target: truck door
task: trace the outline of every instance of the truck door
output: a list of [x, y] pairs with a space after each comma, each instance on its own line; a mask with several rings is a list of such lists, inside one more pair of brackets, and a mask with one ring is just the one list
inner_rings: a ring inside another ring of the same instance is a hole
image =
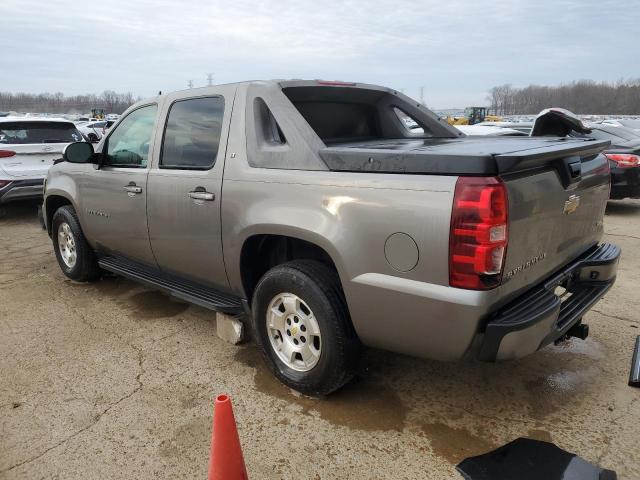
[[223, 259], [220, 214], [222, 177], [231, 112], [236, 87], [224, 86], [208, 90], [208, 95], [194, 98], [191, 92], [179, 92], [168, 97], [165, 104], [163, 117], [165, 121], [161, 149], [148, 178], [148, 206], [147, 210], [150, 240], [154, 254], [159, 266], [165, 273], [174, 275], [213, 287], [225, 289], [228, 285]]
[[147, 161], [152, 150], [158, 107], [156, 103], [142, 106], [130, 112], [110, 134], [102, 147], [103, 163], [100, 169], [91, 171], [83, 176], [79, 183], [84, 233], [100, 247], [110, 252], [116, 252], [135, 260], [155, 266], [155, 261], [150, 247], [147, 226], [146, 208], [147, 200], [146, 196], [148, 167]]

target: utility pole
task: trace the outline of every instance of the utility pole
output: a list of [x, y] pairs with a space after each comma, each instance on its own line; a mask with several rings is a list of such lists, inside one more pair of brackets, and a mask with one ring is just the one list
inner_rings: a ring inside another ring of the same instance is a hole
[[213, 75], [212, 73], [208, 73], [207, 76], [207, 80], [208, 86], [212, 86], [213, 82]]
[[188, 83], [188, 88], [191, 89], [193, 88], [193, 80], [189, 80]]
[[420, 97], [419, 95], [421, 105], [424, 106], [424, 88], [422, 85], [420, 88]]

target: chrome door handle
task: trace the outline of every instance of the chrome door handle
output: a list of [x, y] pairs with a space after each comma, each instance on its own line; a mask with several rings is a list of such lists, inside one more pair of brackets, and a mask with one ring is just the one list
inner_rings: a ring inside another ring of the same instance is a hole
[[142, 193], [142, 188], [138, 186], [137, 186], [133, 183], [123, 187], [124, 190], [130, 194], [138, 194]]
[[211, 201], [215, 200], [215, 194], [210, 192], [207, 192], [203, 190], [195, 190], [188, 193], [188, 196], [193, 199], [198, 200]]

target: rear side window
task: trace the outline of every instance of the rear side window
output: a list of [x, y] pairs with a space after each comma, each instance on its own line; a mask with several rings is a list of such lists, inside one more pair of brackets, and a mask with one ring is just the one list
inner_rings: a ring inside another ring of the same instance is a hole
[[62, 122], [2, 122], [0, 125], [0, 144], [29, 144], [52, 143], [67, 143], [83, 141], [83, 137], [73, 124]]
[[212, 168], [216, 161], [221, 135], [224, 110], [224, 99], [220, 97], [205, 97], [177, 101], [170, 108], [165, 129], [162, 151], [160, 162], [160, 168], [166, 168], [196, 170], [206, 170]]

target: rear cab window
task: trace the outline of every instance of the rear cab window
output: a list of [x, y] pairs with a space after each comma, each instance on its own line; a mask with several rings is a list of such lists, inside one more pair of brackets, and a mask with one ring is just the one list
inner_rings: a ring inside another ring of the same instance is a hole
[[436, 124], [437, 120], [432, 118], [426, 118], [425, 113], [418, 110], [419, 105], [409, 103], [409, 98], [401, 97], [386, 89], [360, 88], [351, 88], [347, 86], [305, 86], [285, 86], [282, 91], [325, 145], [331, 145], [354, 142], [363, 142], [402, 138], [431, 138], [439, 136], [454, 137], [458, 133], [446, 132], [447, 128]]
[[60, 122], [19, 122], [0, 122], [0, 144], [32, 144], [55, 143], [69, 143], [83, 141], [82, 135], [72, 123]]

